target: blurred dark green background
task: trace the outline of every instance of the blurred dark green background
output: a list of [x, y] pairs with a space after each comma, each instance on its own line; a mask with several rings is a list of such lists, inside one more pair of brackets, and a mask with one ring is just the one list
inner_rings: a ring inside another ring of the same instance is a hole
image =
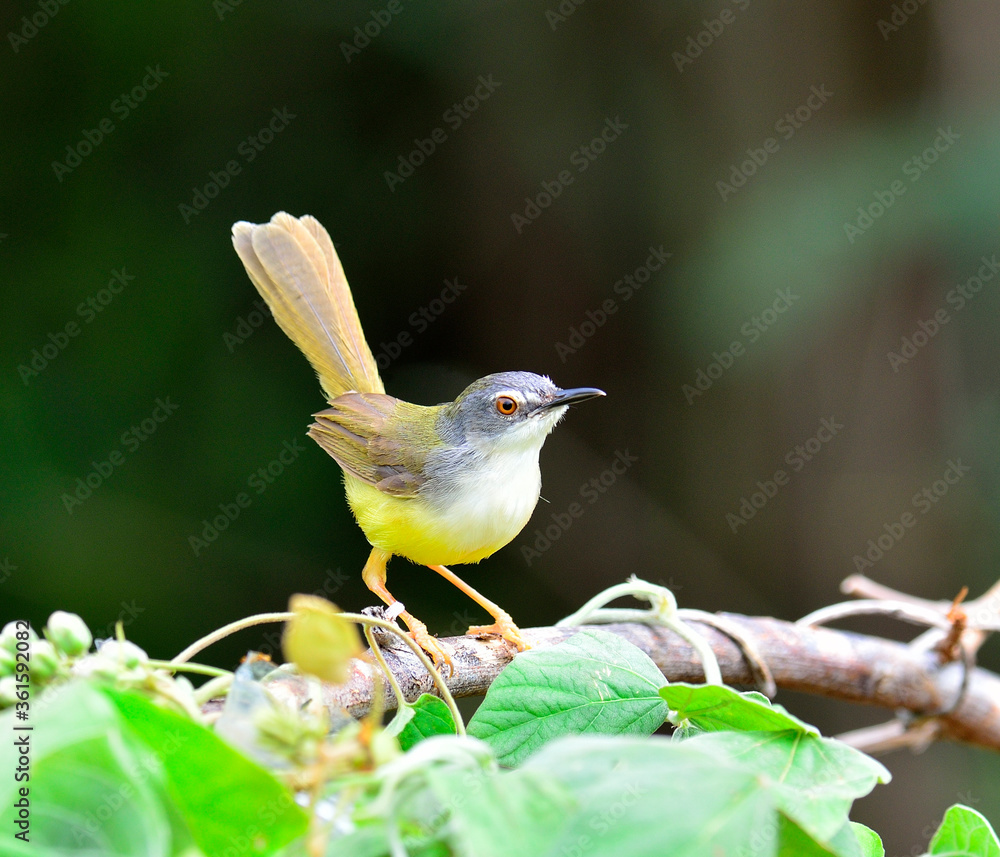
[[[6, 369], [0, 373], [0, 595], [3, 620], [24, 615], [40, 626], [54, 608], [77, 611], [103, 635], [122, 617], [128, 636], [157, 656], [171, 656], [202, 633], [252, 612], [283, 609], [290, 593], [320, 591], [351, 610], [373, 603], [359, 576], [368, 546], [349, 516], [335, 463], [303, 436], [311, 414], [325, 405], [309, 366], [271, 320], [254, 316], [256, 295], [229, 243], [233, 221], [265, 221], [277, 210], [317, 215], [335, 239], [389, 392], [426, 404], [453, 398], [474, 377], [511, 368], [550, 374], [560, 386], [600, 385], [609, 397], [574, 409], [543, 450], [544, 499], [522, 537], [465, 576], [527, 626], [551, 623], [629, 573], [671, 585], [684, 605], [794, 618], [832, 601], [872, 539], [887, 545], [866, 574], [922, 597], [951, 598], [966, 583], [974, 596], [997, 578], [1000, 503], [999, 292], [1000, 56], [994, 47], [1000, 8], [978, 3], [609, 3], [551, 4], [263, 3], [117, 4], [49, 1], [8, 5], [0, 48], [3, 330]], [[889, 853], [918, 853], [945, 807], [961, 799], [1000, 822], [998, 758], [961, 747], [937, 745], [920, 758], [899, 754], [886, 760], [898, 779], [859, 806], [857, 817], [884, 833]], [[484, 618], [437, 576], [396, 559], [389, 567], [389, 588], [442, 635]], [[779, 698], [829, 732], [877, 721], [883, 713], [785, 695]], [[286, 446], [304, 449], [248, 488], [253, 504], [197, 553], [191, 542]], [[204, 656], [229, 667], [246, 648], [271, 646], [274, 632], [247, 632]], [[65, 501], [112, 454], [120, 463], [81, 504]], [[580, 493], [620, 455], [635, 462], [599, 495]], [[547, 548], [537, 536], [578, 501], [586, 511]], [[952, 461], [964, 472], [934, 503], [913, 499], [943, 477]], [[671, 256], [650, 278], [638, 272], [654, 249]], [[453, 280], [464, 286], [450, 305], [436, 300]], [[984, 665], [1000, 667], [995, 640], [981, 652]], [[908, 511], [916, 523], [894, 539], [892, 527]], [[825, 418], [843, 427], [812, 441]], [[899, 635], [897, 626], [866, 624], [859, 629]]]

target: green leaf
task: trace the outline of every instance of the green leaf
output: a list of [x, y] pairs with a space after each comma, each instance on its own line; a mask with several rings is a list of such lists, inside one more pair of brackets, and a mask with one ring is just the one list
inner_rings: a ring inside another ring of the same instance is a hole
[[714, 757], [698, 751], [695, 738], [679, 743], [655, 736], [648, 739], [595, 736], [572, 736], [553, 741], [529, 759], [517, 773], [549, 773], [575, 797], [577, 810], [567, 818], [550, 854], [623, 855], [634, 857], [702, 857], [713, 854], [739, 854], [741, 849], [761, 857], [772, 855], [778, 820], [765, 792], [756, 783], [752, 773], [730, 765], [719, 765]]
[[424, 693], [412, 704], [404, 705], [390, 723], [386, 730], [389, 734], [397, 736], [401, 748], [404, 752], [420, 741], [438, 735], [454, 735], [457, 731], [455, 722], [450, 709], [444, 701], [433, 695]]
[[[808, 855], [859, 857], [865, 854], [846, 817], [852, 800], [869, 792], [884, 769], [858, 752], [825, 739], [791, 733], [715, 733], [675, 742], [655, 736], [645, 740], [588, 736], [562, 738], [547, 745], [526, 762], [519, 772], [549, 772], [577, 799], [577, 810], [565, 822], [560, 837], [549, 853], [627, 854], [631, 857], [703, 857], [707, 854]], [[808, 784], [808, 800], [818, 806], [812, 813], [790, 794], [804, 788]], [[775, 741], [784, 752], [759, 746]], [[775, 769], [781, 755], [788, 770]]]
[[829, 843], [824, 844], [817, 841], [786, 816], [780, 815], [777, 857], [829, 857], [834, 854], [838, 857], [884, 857], [880, 841], [876, 835], [879, 851], [865, 852], [851, 822], [845, 823]]
[[701, 752], [715, 756], [720, 763], [741, 765], [753, 773], [773, 804], [819, 843], [829, 844], [844, 825], [852, 800], [869, 793], [876, 784], [888, 782], [892, 776], [879, 762], [839, 741], [798, 732], [785, 731], [750, 733], [725, 732], [705, 733], [681, 743], [677, 746], [696, 745]]
[[[333, 835], [324, 853], [324, 857], [382, 857], [391, 853], [391, 848], [387, 826], [384, 818], [363, 826], [359, 826], [346, 835]], [[411, 854], [417, 853], [411, 850]]]
[[[714, 854], [749, 854], [764, 857], [882, 857], [876, 836], [847, 818], [852, 799], [866, 794], [885, 769], [851, 748], [812, 736], [792, 732], [703, 734], [681, 742], [658, 736], [643, 738], [591, 735], [567, 736], [550, 741], [515, 771], [498, 770], [473, 739], [443, 736], [424, 743], [395, 762], [396, 771], [384, 771], [383, 792], [362, 799], [369, 813], [354, 831], [332, 843], [328, 855], [387, 855], [391, 830], [408, 854], [543, 857], [626, 855], [630, 857], [703, 857]], [[789, 798], [805, 781], [811, 785], [808, 800], [819, 805], [815, 818]], [[781, 756], [787, 770], [775, 770]], [[785, 750], [775, 753], [772, 742]]]
[[162, 767], [170, 796], [178, 808], [199, 847], [210, 857], [223, 854], [234, 847], [247, 854], [271, 855], [304, 832], [307, 826], [307, 816], [295, 803], [289, 790], [265, 770], [232, 748], [212, 732], [180, 715], [157, 706], [138, 694], [105, 690], [131, 732], [151, 750]]
[[947, 810], [941, 825], [931, 841], [929, 854], [944, 857], [1000, 857], [1000, 843], [993, 828], [984, 816], [965, 805], [955, 804]]
[[657, 692], [665, 680], [651, 659], [631, 643], [605, 631], [583, 631], [554, 647], [533, 649], [521, 654], [497, 676], [468, 726], [468, 733], [489, 743], [502, 765], [517, 766], [546, 742], [566, 734], [652, 734], [663, 722], [669, 708]]
[[879, 835], [873, 830], [860, 823], [854, 822], [850, 822], [850, 826], [854, 834], [858, 841], [863, 857], [885, 857], [885, 852], [883, 844]]
[[726, 731], [761, 732], [792, 730], [803, 734], [819, 735], [818, 730], [788, 713], [781, 705], [773, 706], [763, 695], [752, 692], [742, 694], [726, 686], [677, 683], [660, 688], [660, 693], [676, 716], [670, 716], [671, 722], [678, 726], [690, 724], [706, 732]]
[[331, 841], [324, 857], [381, 857], [390, 853], [389, 843], [395, 838], [399, 844], [392, 853], [438, 857], [450, 855], [475, 855], [479, 857], [524, 857], [547, 854], [575, 804], [563, 786], [547, 773], [502, 772], [488, 747], [474, 738], [437, 735], [380, 769], [382, 790], [360, 796], [353, 812], [354, 830]]
[[549, 853], [575, 803], [567, 791], [547, 774], [515, 771], [502, 774], [495, 770], [471, 773], [445, 769], [431, 769], [428, 777], [431, 787], [446, 815], [445, 839], [452, 849], [450, 853], [483, 857], [509, 857], [513, 855], [541, 855]]
[[[27, 782], [13, 780], [18, 757], [10, 740], [0, 745], [0, 768], [11, 773], [0, 780], [0, 826], [5, 832], [4, 855], [111, 857], [148, 855], [152, 857], [180, 854], [190, 845], [190, 836], [169, 807], [161, 768], [157, 760], [123, 733], [117, 711], [100, 692], [81, 681], [50, 689], [33, 701], [29, 731], [14, 732], [13, 712], [0, 719], [0, 727], [5, 735], [29, 736], [30, 778]], [[29, 788], [30, 820], [30, 846], [13, 838], [21, 787]]]

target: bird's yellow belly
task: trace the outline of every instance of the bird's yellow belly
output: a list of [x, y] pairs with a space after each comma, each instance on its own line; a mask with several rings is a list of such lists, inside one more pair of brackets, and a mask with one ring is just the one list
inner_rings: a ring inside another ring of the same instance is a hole
[[[523, 528], [530, 518], [539, 497], [540, 479], [536, 460], [533, 469], [509, 471], [503, 485], [491, 485], [488, 477], [466, 481], [465, 486], [434, 502], [423, 497], [403, 498], [387, 495], [371, 485], [345, 473], [345, 485], [348, 501], [360, 526], [373, 546], [423, 565], [448, 565], [476, 562], [492, 554], [510, 542]], [[519, 478], [511, 481], [510, 472], [519, 474]]]

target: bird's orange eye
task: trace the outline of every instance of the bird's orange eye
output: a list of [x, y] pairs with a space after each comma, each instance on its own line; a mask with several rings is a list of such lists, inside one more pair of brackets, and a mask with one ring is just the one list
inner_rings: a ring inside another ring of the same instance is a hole
[[507, 396], [499, 396], [496, 401], [496, 408], [500, 414], [507, 416], [514, 414], [518, 406], [517, 402], [511, 397]]

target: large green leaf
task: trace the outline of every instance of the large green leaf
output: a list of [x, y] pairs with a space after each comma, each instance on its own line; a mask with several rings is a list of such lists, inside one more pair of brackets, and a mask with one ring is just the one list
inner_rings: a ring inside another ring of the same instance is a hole
[[530, 650], [518, 656], [494, 681], [468, 727], [469, 734], [488, 742], [503, 765], [516, 766], [548, 741], [567, 734], [650, 734], [663, 724], [669, 706], [657, 693], [665, 680], [651, 659], [634, 645], [606, 631], [583, 631], [557, 646]]
[[[0, 826], [5, 831], [3, 853], [12, 857], [22, 854], [34, 857], [64, 857], [158, 857], [183, 853], [190, 844], [190, 837], [169, 806], [164, 787], [163, 770], [157, 759], [123, 733], [117, 711], [102, 694], [83, 682], [75, 682], [54, 689], [32, 701], [31, 732], [13, 732], [13, 711], [0, 719], [0, 729], [6, 735], [29, 735], [30, 780], [15, 782], [13, 774], [17, 758], [10, 740], [0, 744], [0, 769], [11, 773], [0, 780]], [[29, 788], [30, 820], [30, 846], [14, 838], [17, 801], [22, 798], [19, 788]]]
[[815, 735], [819, 734], [816, 729], [791, 715], [782, 706], [772, 706], [763, 696], [754, 693], [742, 694], [726, 686], [677, 683], [660, 688], [660, 694], [669, 704], [672, 713], [670, 720], [679, 726], [690, 724], [704, 731], [779, 731], [788, 730]]
[[447, 815], [445, 838], [453, 853], [478, 857], [509, 857], [513, 855], [546, 854], [554, 846], [567, 819], [572, 813], [574, 802], [567, 790], [547, 773], [517, 772], [502, 775], [497, 772], [462, 773], [446, 770], [432, 770], [429, 777], [430, 785]]
[[[879, 764], [848, 747], [827, 740], [788, 733], [714, 733], [674, 742], [655, 737], [645, 740], [585, 736], [554, 741], [527, 761], [520, 771], [550, 771], [579, 801], [578, 810], [569, 821], [553, 854], [576, 847], [589, 854], [665, 855], [669, 857], [698, 857], [714, 853], [752, 853], [761, 857], [780, 854], [832, 854], [844, 857], [863, 855], [858, 836], [848, 825], [848, 813], [852, 800], [865, 794], [887, 774]], [[802, 802], [793, 794], [797, 790], [808, 791]]]
[[212, 732], [180, 715], [157, 706], [139, 694], [108, 691], [107, 694], [122, 716], [127, 728], [151, 749], [162, 766], [170, 795], [181, 813], [199, 847], [210, 857], [224, 854], [235, 848], [243, 854], [270, 855], [306, 831], [307, 816], [294, 802], [292, 794], [267, 771], [235, 750]]
[[645, 739], [583, 736], [559, 739], [544, 747], [521, 767], [520, 773], [551, 772], [578, 800], [577, 810], [564, 824], [561, 837], [549, 854], [626, 855], [633, 857], [703, 857], [707, 854], [736, 854], [752, 842], [762, 857], [772, 854], [777, 832], [777, 815], [750, 772], [717, 763], [714, 757], [699, 752], [694, 740], [679, 743], [657, 738]]
[[[705, 733], [680, 742], [656, 736], [646, 738], [588, 735], [562, 737], [549, 742], [517, 769], [504, 772], [484, 759], [473, 766], [452, 761], [476, 748], [468, 740], [437, 736], [412, 751], [427, 755], [414, 765], [412, 753], [398, 759], [389, 794], [368, 796], [364, 826], [334, 842], [327, 855], [388, 855], [393, 835], [410, 854], [495, 855], [526, 857], [619, 857], [703, 857], [714, 854], [750, 854], [767, 857], [881, 857], [881, 847], [876, 836], [847, 818], [852, 800], [867, 793], [885, 772], [879, 765], [851, 748], [801, 733]], [[789, 794], [807, 784], [814, 812], [800, 806]], [[787, 770], [775, 769], [781, 757]]]
[[929, 854], [938, 857], [1000, 857], [1000, 843], [994, 830], [987, 819], [976, 811], [964, 805], [956, 804], [947, 810], [941, 825], [931, 841]]
[[774, 732], [752, 733], [719, 732], [701, 734], [683, 744], [697, 744], [700, 751], [714, 756], [722, 763], [740, 766], [754, 774], [762, 790], [766, 791], [774, 805], [820, 843], [828, 843], [837, 835], [844, 823], [853, 800], [869, 793], [877, 783], [890, 781], [891, 775], [880, 763], [843, 743], [834, 740], [796, 732]]

